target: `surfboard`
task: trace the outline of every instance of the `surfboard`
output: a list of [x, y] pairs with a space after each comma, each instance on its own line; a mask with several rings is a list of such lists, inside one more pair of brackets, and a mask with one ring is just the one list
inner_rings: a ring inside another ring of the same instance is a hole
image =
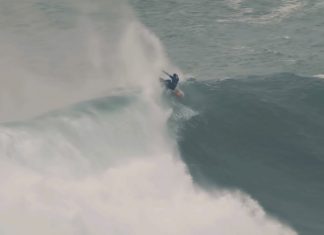
[[184, 95], [183, 91], [179, 90], [181, 89], [176, 88], [173, 92], [173, 94], [177, 97], [181, 98], [185, 96]]

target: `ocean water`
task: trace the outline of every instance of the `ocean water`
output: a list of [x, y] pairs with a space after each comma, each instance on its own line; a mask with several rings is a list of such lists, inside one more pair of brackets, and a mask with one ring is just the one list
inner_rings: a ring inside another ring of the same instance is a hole
[[[323, 2], [318, 0], [284, 0], [268, 1], [240, 0], [201, 1], [87, 0], [1, 0], [0, 5], [0, 82], [0, 235], [41, 234], [65, 235], [138, 234], [188, 234], [315, 235], [324, 233], [324, 123], [323, 41], [324, 31]], [[185, 92], [185, 98], [177, 99], [164, 92], [158, 81], [162, 70], [178, 72], [181, 78], [180, 88]]]

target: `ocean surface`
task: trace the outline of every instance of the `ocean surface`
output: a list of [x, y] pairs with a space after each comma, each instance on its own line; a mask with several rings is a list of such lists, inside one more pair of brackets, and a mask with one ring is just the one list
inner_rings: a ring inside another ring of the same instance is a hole
[[[188, 0], [91, 0], [1, 0], [0, 8], [0, 235], [146, 235], [150, 234], [203, 235], [315, 235], [324, 234], [324, 66], [324, 2], [320, 0], [202, 0], [198, 1]], [[159, 77], [166, 77], [162, 70], [179, 73], [181, 81], [179, 87], [186, 95], [180, 99], [164, 91], [159, 82]]]

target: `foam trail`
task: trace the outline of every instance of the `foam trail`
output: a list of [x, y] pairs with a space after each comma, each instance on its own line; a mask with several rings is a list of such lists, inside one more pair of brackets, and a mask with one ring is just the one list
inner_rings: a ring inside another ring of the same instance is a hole
[[[292, 229], [267, 216], [257, 202], [242, 193], [219, 190], [213, 193], [204, 192], [195, 186], [183, 163], [179, 159], [177, 148], [166, 129], [169, 112], [160, 106], [158, 85], [155, 79], [162, 67], [169, 65], [159, 40], [132, 15], [128, 7], [117, 1], [98, 1], [94, 3], [85, 1], [52, 3], [35, 1], [26, 1], [21, 5], [6, 1], [1, 2], [13, 14], [1, 17], [15, 21], [19, 12], [28, 26], [24, 31], [16, 23], [7, 28], [0, 48], [7, 51], [15, 66], [7, 67], [10, 63], [1, 57], [3, 73], [7, 73], [7, 77], [0, 76], [5, 82], [0, 91], [16, 89], [16, 94], [4, 93], [1, 105], [2, 120], [10, 121], [0, 125], [0, 234], [47, 234], [74, 235], [85, 234], [218, 234], [231, 235], [236, 233], [258, 235], [296, 234]], [[17, 122], [12, 121], [63, 107], [65, 108], [36, 118]], [[94, 100], [89, 100], [104, 94], [108, 97]], [[123, 88], [122, 92], [112, 95], [117, 88]], [[44, 18], [44, 11], [51, 15]], [[24, 40], [20, 41], [17, 36], [22, 36]], [[19, 102], [22, 108], [17, 111]], [[73, 103], [79, 103], [73, 106], [67, 106]]]
[[314, 75], [314, 77], [323, 79], [324, 78], [324, 74], [316, 74], [318, 75]]
[[77, 180], [69, 178], [48, 177], [17, 167], [7, 167], [10, 171], [2, 169], [2, 176], [9, 175], [8, 179], [11, 183], [4, 183], [1, 195], [1, 227], [4, 234], [120, 234], [213, 234], [218, 233], [225, 234], [235, 234], [239, 231], [243, 234], [295, 234], [295, 233], [267, 217], [257, 203], [244, 195], [222, 192], [214, 196], [209, 195], [194, 188], [189, 176], [185, 174], [183, 166], [173, 161], [166, 155], [154, 160], [138, 161], [108, 170], [101, 174]]
[[[265, 9], [260, 8], [267, 13], [261, 13], [256, 10], [250, 2], [251, 7], [245, 7], [243, 3], [249, 2], [244, 0], [229, 0], [225, 1], [229, 7], [236, 11], [234, 14], [229, 14], [229, 19], [223, 19], [218, 22], [235, 22], [233, 21], [252, 23], [257, 24], [261, 24], [276, 23], [291, 16], [296, 12], [303, 8], [305, 3], [303, 1], [295, 0], [279, 1], [274, 3], [275, 6], [271, 9]], [[261, 5], [266, 6], [274, 1], [269, 1], [269, 3], [266, 2]]]

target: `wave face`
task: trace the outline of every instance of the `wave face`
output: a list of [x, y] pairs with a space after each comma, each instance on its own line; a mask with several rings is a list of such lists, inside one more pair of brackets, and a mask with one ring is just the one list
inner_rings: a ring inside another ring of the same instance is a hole
[[248, 77], [237, 80], [231, 79], [221, 81], [189, 82], [184, 86], [186, 93], [191, 95], [186, 98], [185, 103], [199, 114], [184, 122], [178, 132], [180, 139], [179, 143], [182, 155], [194, 178], [208, 188], [217, 186], [234, 188], [238, 188], [252, 195], [271, 213], [278, 215], [293, 226], [302, 234], [319, 234], [323, 229], [322, 224], [324, 187], [323, 189], [324, 149], [323, 145], [324, 127], [323, 123], [324, 111], [322, 104], [324, 99], [324, 82], [318, 78], [302, 77], [291, 74], [276, 74], [278, 75]]

